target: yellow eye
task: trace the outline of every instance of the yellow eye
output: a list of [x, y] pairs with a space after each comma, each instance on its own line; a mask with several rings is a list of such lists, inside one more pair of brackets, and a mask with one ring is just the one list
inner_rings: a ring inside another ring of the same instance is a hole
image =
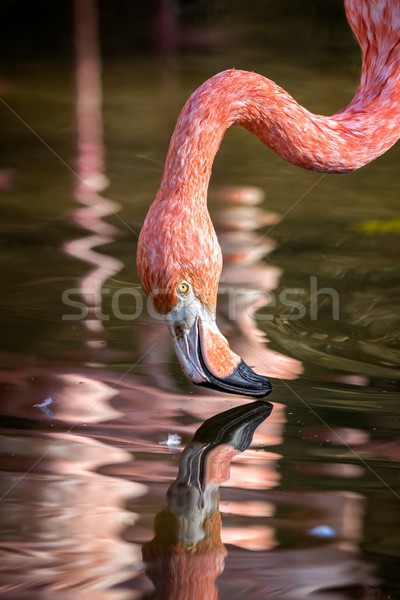
[[185, 280], [178, 285], [178, 290], [181, 294], [185, 294], [184, 295], [188, 293], [190, 289], [190, 286]]

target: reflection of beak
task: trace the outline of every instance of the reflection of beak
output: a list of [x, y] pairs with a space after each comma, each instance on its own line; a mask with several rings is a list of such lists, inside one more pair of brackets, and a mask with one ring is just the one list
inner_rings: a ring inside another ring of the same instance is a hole
[[257, 374], [236, 354], [230, 349], [227, 341], [218, 330], [214, 316], [202, 305], [198, 299], [194, 298], [190, 303], [181, 303], [168, 314], [166, 318], [173, 340], [177, 356], [183, 370], [188, 378], [194, 383], [222, 391], [254, 397], [264, 397], [272, 391], [272, 387], [268, 379]]

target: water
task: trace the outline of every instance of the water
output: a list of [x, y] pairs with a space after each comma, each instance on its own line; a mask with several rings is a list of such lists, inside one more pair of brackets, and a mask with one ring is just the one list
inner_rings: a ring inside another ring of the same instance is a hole
[[[190, 92], [211, 74], [233, 65], [266, 73], [312, 110], [328, 115], [346, 104], [356, 87], [358, 54], [340, 16], [329, 26], [317, 13], [310, 22], [308, 33], [295, 36], [296, 26], [279, 13], [268, 39], [261, 38], [268, 25], [236, 9], [231, 16], [236, 38], [226, 39], [217, 51], [187, 51], [161, 66], [157, 56], [106, 56], [103, 66], [104, 171], [111, 183], [105, 190], [97, 180], [99, 195], [87, 194], [74, 175], [81, 168], [75, 117], [74, 65], [71, 58], [7, 60], [3, 74], [1, 116], [6, 152], [2, 159], [3, 247], [0, 276], [2, 295], [1, 511], [2, 551], [0, 595], [11, 600], [59, 598], [125, 599], [158, 597], [211, 598], [216, 575], [219, 598], [400, 598], [399, 557], [399, 298], [398, 259], [400, 244], [397, 204], [398, 147], [356, 174], [326, 177], [289, 166], [241, 129], [229, 130], [216, 160], [210, 193], [210, 207], [226, 257], [219, 301], [219, 323], [235, 349], [259, 369], [269, 365], [274, 387], [272, 415], [258, 425], [249, 450], [238, 432], [234, 441], [220, 438], [224, 416], [217, 418], [205, 452], [186, 466], [192, 436], [206, 420], [233, 407], [247, 406], [243, 398], [201, 391], [185, 381], [172, 351], [166, 327], [147, 314], [134, 266], [136, 237], [160, 179], [167, 142], [180, 107]], [[186, 519], [186, 535], [210, 535], [206, 547], [183, 541], [184, 552], [166, 532], [176, 529], [177, 512]], [[263, 201], [255, 206], [237, 201], [238, 189], [254, 186]], [[168, 587], [164, 580], [175, 559], [179, 574]], [[166, 595], [156, 596], [150, 574]], [[83, 299], [89, 313], [81, 316]], [[244, 407], [242, 418], [253, 419]], [[198, 579], [209, 587], [196, 588]]]

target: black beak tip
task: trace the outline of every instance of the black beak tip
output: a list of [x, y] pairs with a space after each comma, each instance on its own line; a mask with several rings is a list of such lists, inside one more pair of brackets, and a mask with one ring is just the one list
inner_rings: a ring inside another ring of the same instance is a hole
[[258, 398], [264, 397], [271, 393], [272, 389], [272, 385], [268, 379], [255, 373], [242, 359], [239, 364], [231, 374], [224, 378], [217, 378], [207, 370], [208, 380], [199, 384], [200, 385], [221, 391]]

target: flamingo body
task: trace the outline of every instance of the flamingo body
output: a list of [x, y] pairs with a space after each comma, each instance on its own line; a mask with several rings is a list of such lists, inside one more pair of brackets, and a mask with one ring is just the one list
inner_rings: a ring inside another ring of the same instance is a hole
[[254, 373], [229, 347], [215, 325], [216, 296], [222, 267], [221, 251], [206, 205], [207, 191], [214, 159], [227, 128], [233, 125], [242, 125], [283, 158], [298, 166], [323, 172], [344, 173], [357, 169], [378, 157], [396, 142], [400, 134], [400, 0], [346, 0], [345, 5], [348, 20], [361, 46], [363, 61], [360, 85], [353, 99], [347, 107], [330, 117], [313, 114], [301, 106], [284, 90], [272, 81], [256, 73], [237, 70], [227, 70], [209, 79], [192, 94], [180, 114], [169, 148], [161, 186], [147, 216], [140, 235], [137, 256], [137, 266], [144, 290], [152, 296], [156, 308], [164, 315], [171, 332], [182, 367], [192, 381], [233, 392], [259, 396], [272, 391], [269, 382]]

